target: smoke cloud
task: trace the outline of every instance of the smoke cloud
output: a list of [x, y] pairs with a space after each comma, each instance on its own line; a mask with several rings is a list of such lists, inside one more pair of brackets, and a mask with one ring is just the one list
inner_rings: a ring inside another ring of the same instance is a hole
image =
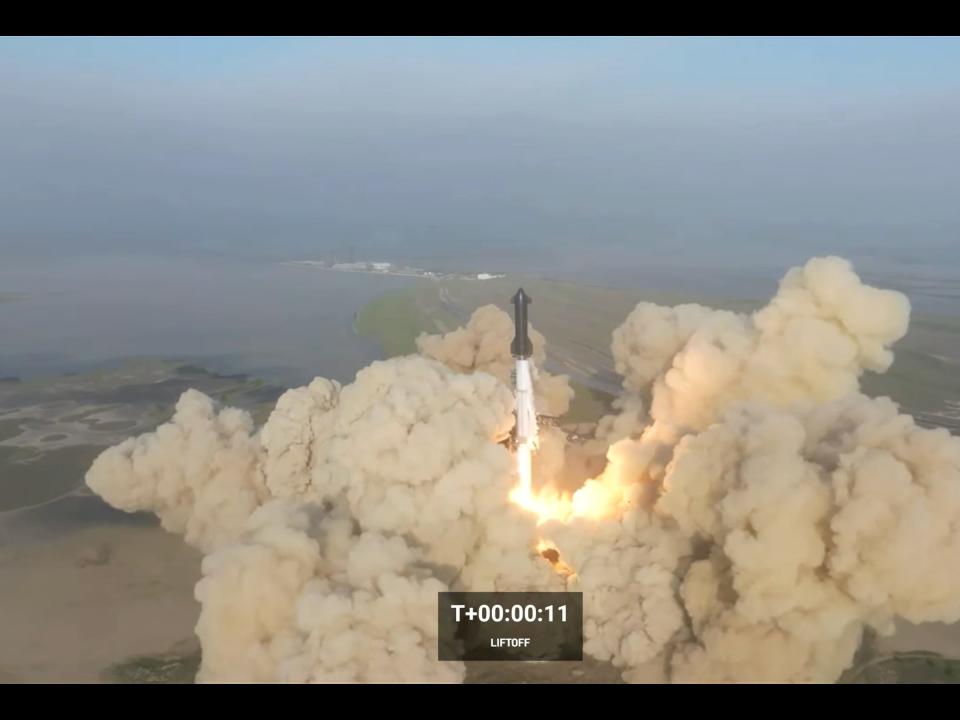
[[144, 510], [156, 513], [165, 529], [183, 535], [188, 543], [206, 552], [236, 539], [250, 514], [269, 497], [260, 468], [262, 449], [252, 436], [254, 422], [248, 413], [232, 408], [217, 410], [209, 397], [195, 390], [188, 390], [179, 398], [172, 420], [160, 426], [155, 432], [128, 439], [98, 455], [86, 476], [87, 485], [114, 507], [130, 512]]
[[[466, 373], [481, 371], [489, 373], [504, 383], [509, 383], [514, 366], [510, 345], [514, 335], [514, 325], [510, 315], [493, 305], [477, 308], [465, 326], [443, 335], [421, 334], [416, 341], [418, 351], [425, 356], [435, 358], [457, 372]], [[542, 369], [546, 359], [546, 340], [542, 334], [531, 328], [529, 335], [533, 347], [535, 404], [539, 414], [557, 417], [566, 413], [574, 393], [570, 386], [568, 376], [551, 374]]]
[[[200, 681], [461, 681], [464, 665], [436, 661], [437, 592], [444, 590], [582, 590], [586, 654], [615, 664], [629, 681], [833, 681], [850, 665], [866, 626], [888, 634], [897, 616], [913, 622], [960, 620], [960, 577], [950, 571], [960, 558], [960, 440], [944, 430], [920, 429], [887, 398], [868, 398], [858, 390], [863, 371], [884, 372], [893, 360], [891, 345], [906, 333], [910, 308], [904, 295], [863, 285], [846, 260], [819, 257], [786, 274], [770, 304], [750, 316], [686, 304], [671, 309], [641, 302], [613, 335], [612, 352], [625, 386], [615, 414], [602, 420], [584, 452], [596, 453], [606, 466], [571, 495], [560, 487], [570, 446], [561, 429], [545, 428], [534, 466], [542, 504], [532, 512], [509, 501], [517, 479], [514, 458], [501, 442], [513, 427], [509, 317], [491, 305], [476, 311], [465, 329], [417, 339], [420, 355], [373, 363], [346, 386], [322, 378], [284, 394], [262, 429], [243, 411], [219, 408], [195, 390], [183, 394], [171, 422], [105, 451], [86, 474], [89, 486], [116, 508], [155, 511], [165, 527], [206, 552], [196, 595], [202, 608], [197, 627], [203, 650]], [[540, 412], [562, 414], [572, 397], [566, 377], [540, 372], [536, 382]], [[545, 360], [544, 338], [534, 331], [535, 362]]]
[[167, 528], [208, 553], [196, 594], [203, 608], [197, 628], [204, 650], [200, 680], [458, 680], [464, 669], [436, 661], [436, 594], [449, 586], [439, 578], [449, 578], [465, 589], [562, 588], [562, 581], [536, 553], [536, 519], [507, 501], [515, 477], [510, 452], [494, 441], [510, 432], [514, 397], [506, 385], [487, 373], [460, 374], [427, 357], [406, 357], [370, 365], [346, 388], [324, 378], [285, 393], [259, 433], [246, 412], [226, 408], [217, 414], [210, 399], [194, 391], [183, 394], [171, 423], [106, 451], [92, 464], [88, 485], [117, 508], [156, 511]]

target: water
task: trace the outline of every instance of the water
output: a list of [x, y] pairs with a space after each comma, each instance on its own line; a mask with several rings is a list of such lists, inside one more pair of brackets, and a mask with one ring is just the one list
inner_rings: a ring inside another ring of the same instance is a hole
[[113, 366], [133, 357], [156, 357], [189, 361], [219, 372], [243, 372], [287, 385], [303, 384], [319, 374], [349, 383], [356, 371], [381, 355], [375, 341], [354, 334], [353, 316], [363, 305], [389, 290], [410, 285], [408, 278], [326, 272], [267, 262], [114, 258], [94, 260], [7, 264], [0, 267], [0, 297], [18, 296], [0, 303], [0, 376], [27, 378]]

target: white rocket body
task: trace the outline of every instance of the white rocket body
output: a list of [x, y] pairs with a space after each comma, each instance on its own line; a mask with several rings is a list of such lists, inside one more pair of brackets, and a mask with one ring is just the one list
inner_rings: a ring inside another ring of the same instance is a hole
[[515, 442], [516, 446], [526, 445], [534, 449], [537, 445], [537, 420], [533, 390], [533, 368], [530, 358], [517, 358], [515, 368], [516, 425], [515, 430]]
[[[537, 419], [533, 391], [533, 377], [535, 370], [531, 360], [533, 353], [533, 346], [528, 333], [527, 307], [532, 301], [521, 287], [511, 299], [514, 309], [515, 335], [511, 344], [511, 353], [515, 359], [514, 379], [516, 422], [514, 432], [514, 446], [517, 450], [519, 460], [529, 462], [530, 451], [537, 447]], [[529, 481], [529, 471], [525, 476]]]

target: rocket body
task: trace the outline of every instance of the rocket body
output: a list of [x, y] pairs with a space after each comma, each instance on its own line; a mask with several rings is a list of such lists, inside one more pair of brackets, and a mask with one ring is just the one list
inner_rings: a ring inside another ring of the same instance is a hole
[[515, 391], [516, 423], [514, 433], [514, 443], [516, 447], [524, 446], [535, 449], [537, 441], [537, 421], [533, 390], [533, 380], [534, 370], [531, 358], [532, 354], [532, 344], [528, 335], [527, 307], [531, 301], [521, 287], [511, 300], [514, 306], [515, 336], [511, 344], [511, 352], [515, 359], [514, 381]]
[[531, 363], [529, 359], [518, 359], [516, 360], [515, 373], [516, 423], [515, 430], [515, 441], [516, 445], [527, 444], [535, 448], [537, 439], [537, 420], [534, 402]]

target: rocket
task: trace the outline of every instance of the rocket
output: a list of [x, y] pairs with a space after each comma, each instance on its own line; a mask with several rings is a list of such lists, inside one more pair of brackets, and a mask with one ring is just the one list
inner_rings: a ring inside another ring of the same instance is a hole
[[537, 447], [537, 420], [533, 392], [533, 370], [531, 358], [533, 350], [528, 334], [527, 307], [532, 301], [521, 287], [511, 299], [514, 309], [515, 335], [511, 345], [511, 353], [515, 360], [514, 382], [516, 406], [516, 423], [514, 431], [514, 446], [526, 445], [531, 448]]

